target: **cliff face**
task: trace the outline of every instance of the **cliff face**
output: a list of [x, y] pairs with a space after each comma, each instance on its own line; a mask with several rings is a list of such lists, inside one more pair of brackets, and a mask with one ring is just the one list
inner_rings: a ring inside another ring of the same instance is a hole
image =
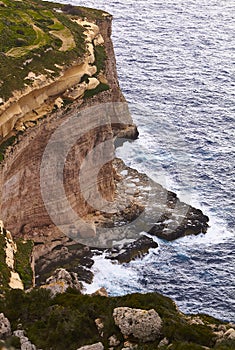
[[[125, 102], [124, 98], [119, 88], [115, 64], [115, 60], [111, 38], [111, 16], [104, 16], [96, 22], [86, 22], [85, 28], [90, 26], [87, 32], [87, 41], [88, 52], [84, 57], [83, 62], [77, 62], [67, 69], [64, 69], [60, 76], [54, 80], [36, 82], [25, 92], [16, 94], [15, 102], [9, 100], [2, 108], [3, 112], [0, 117], [2, 139], [10, 136], [13, 131], [22, 131], [14, 145], [6, 151], [5, 158], [1, 165], [0, 177], [1, 199], [1, 218], [14, 236], [22, 236], [33, 239], [37, 242], [52, 241], [59, 237], [63, 236], [55, 226], [48, 214], [42, 198], [40, 184], [40, 168], [44, 151], [53, 132], [69, 119], [77, 116], [80, 112], [88, 109], [92, 106], [94, 115], [94, 106], [110, 102]], [[96, 146], [100, 144], [100, 153], [104, 152], [105, 141], [112, 140], [113, 136], [121, 131], [123, 135], [128, 134], [133, 138], [136, 134], [136, 130], [132, 123], [127, 107], [123, 104], [123, 110], [117, 110], [113, 109], [111, 119], [94, 127], [92, 119], [86, 114], [85, 124], [90, 127], [86, 128], [87, 132], [83, 133], [68, 153], [64, 169], [64, 185], [67, 197], [73, 210], [82, 218], [95, 210], [87, 203], [81, 190], [77, 177], [82, 163], [86, 155]], [[114, 180], [115, 174], [110, 161], [100, 169], [98, 176], [98, 187], [103, 198], [107, 200], [113, 200], [115, 188]], [[95, 45], [105, 48], [106, 58], [104, 68], [96, 78], [87, 78], [86, 82], [80, 80], [84, 75], [91, 76], [97, 69], [95, 58]], [[108, 91], [101, 92], [90, 99], [84, 99], [84, 91], [94, 91], [97, 85], [97, 80], [99, 85], [104, 81], [109, 87]], [[68, 108], [58, 109], [58, 100], [62, 105], [65, 98], [69, 98], [70, 103]], [[96, 170], [94, 166], [87, 175], [87, 181], [91, 183]], [[102, 120], [102, 108], [97, 108], [96, 120]], [[126, 125], [120, 123], [119, 113], [125, 114]], [[114, 150], [112, 144], [108, 152], [111, 158]], [[62, 218], [60, 224], [67, 224], [66, 219]], [[46, 110], [47, 118], [41, 118]], [[56, 112], [50, 110], [56, 107]], [[96, 234], [91, 230], [91, 235]], [[101, 41], [102, 45], [98, 45]], [[88, 189], [92, 195], [92, 191]]]

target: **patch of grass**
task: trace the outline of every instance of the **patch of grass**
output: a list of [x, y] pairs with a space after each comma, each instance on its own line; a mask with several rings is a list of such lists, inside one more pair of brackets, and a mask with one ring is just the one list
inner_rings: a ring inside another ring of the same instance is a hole
[[1, 144], [0, 145], [0, 165], [1, 163], [4, 159], [4, 155], [7, 148], [13, 145], [16, 139], [16, 136], [11, 136], [10, 138], [5, 141]]
[[96, 74], [97, 76], [100, 72], [100, 71], [105, 69], [105, 62], [107, 58], [106, 51], [105, 52], [105, 47], [101, 45], [99, 45], [94, 47], [95, 60], [95, 64], [97, 68], [97, 72]]
[[9, 287], [10, 277], [11, 276], [9, 268], [6, 263], [6, 258], [5, 249], [6, 243], [5, 238], [5, 234], [3, 233], [7, 232], [3, 228], [4, 232], [2, 233], [0, 233], [0, 292], [3, 292], [5, 289]]
[[[33, 1], [13, 1], [6, 1], [7, 7], [0, 7], [0, 96], [6, 100], [11, 97], [14, 90], [20, 90], [32, 82], [25, 80], [29, 72], [42, 73], [47, 76], [55, 76], [59, 74], [59, 68], [55, 64], [68, 66], [77, 59], [83, 57], [86, 51], [84, 31], [83, 27], [72, 21], [72, 16], [68, 13], [58, 13], [54, 8], [62, 8], [63, 5], [37, 0]], [[58, 31], [56, 38], [53, 34], [52, 31]], [[45, 69], [53, 71], [54, 73], [47, 72]], [[60, 50], [62, 43], [64, 51]], [[70, 43], [67, 42], [70, 36]], [[90, 12], [88, 8], [85, 12]], [[68, 45], [64, 45], [66, 40]], [[83, 9], [81, 12], [83, 17]]]
[[50, 29], [55, 30], [59, 30], [59, 31], [64, 29], [65, 28], [63, 24], [56, 19], [54, 19], [54, 23], [48, 27], [50, 27]]
[[5, 345], [7, 349], [20, 349], [21, 347], [20, 338], [15, 336], [12, 336], [6, 340]]
[[109, 90], [109, 85], [102, 83], [100, 83], [95, 89], [87, 90], [85, 91], [84, 96], [85, 100], [86, 98], [90, 98], [93, 97], [95, 95], [96, 95], [101, 92]]
[[33, 242], [31, 241], [24, 241], [20, 239], [16, 240], [17, 247], [17, 251], [15, 255], [15, 271], [18, 272], [23, 283], [25, 289], [32, 287], [32, 283], [33, 275], [31, 267], [31, 257], [33, 246]]
[[215, 349], [218, 350], [231, 350], [235, 349], [235, 341], [234, 339], [232, 340], [224, 340], [220, 343], [215, 346]]

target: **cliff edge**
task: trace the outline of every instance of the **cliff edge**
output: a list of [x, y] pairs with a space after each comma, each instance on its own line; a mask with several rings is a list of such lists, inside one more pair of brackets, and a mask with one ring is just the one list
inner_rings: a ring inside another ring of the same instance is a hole
[[[90, 247], [109, 248], [109, 258], [125, 262], [147, 252], [149, 248], [157, 245], [152, 238], [141, 238], [140, 233], [144, 231], [161, 238], [171, 240], [190, 234], [205, 233], [208, 226], [208, 218], [201, 211], [181, 202], [176, 195], [155, 183], [145, 175], [128, 168], [119, 160], [115, 160], [115, 139], [135, 139], [139, 134], [133, 122], [118, 82], [115, 59], [111, 37], [111, 28], [112, 16], [106, 12], [85, 8], [39, 1], [14, 1], [2, 0], [0, 8], [1, 17], [0, 64], [0, 204], [1, 218], [14, 237], [34, 242], [33, 257], [36, 273], [41, 281], [46, 279], [54, 269], [70, 266], [73, 260], [73, 268], [90, 255]], [[125, 251], [119, 256], [118, 242]], [[81, 278], [91, 278], [83, 270]], [[92, 263], [85, 260], [85, 266], [91, 267]]]

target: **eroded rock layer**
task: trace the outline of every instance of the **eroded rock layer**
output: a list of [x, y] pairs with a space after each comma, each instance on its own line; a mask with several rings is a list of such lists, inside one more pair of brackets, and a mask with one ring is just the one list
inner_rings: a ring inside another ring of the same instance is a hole
[[[1, 118], [2, 130], [4, 135], [14, 129], [15, 125], [23, 125], [22, 132], [13, 146], [6, 151], [4, 163], [2, 161], [0, 182], [1, 194], [1, 217], [14, 235], [23, 235], [37, 240], [37, 236], [41, 231], [37, 228], [48, 227], [53, 224], [45, 208], [41, 193], [40, 182], [40, 170], [43, 154], [52, 134], [70, 118], [75, 118], [77, 123], [84, 123], [86, 132], [82, 133], [68, 154], [64, 169], [64, 185], [66, 193], [72, 208], [79, 216], [83, 217], [94, 210], [91, 205], [87, 203], [80, 189], [77, 177], [83, 160], [90, 151], [100, 144], [100, 153], [107, 152], [105, 140], [112, 140], [114, 135], [120, 131], [132, 137], [136, 137], [136, 129], [133, 125], [123, 96], [119, 88], [116, 71], [114, 54], [111, 39], [111, 16], [106, 16], [93, 24], [94, 34], [91, 39], [98, 38], [103, 40], [106, 53], [105, 68], [102, 73], [109, 87], [108, 91], [102, 92], [90, 99], [84, 99], [80, 95], [67, 109], [63, 108], [54, 113], [48, 113], [47, 119], [37, 120], [36, 124], [23, 123], [23, 119], [30, 118], [28, 109], [34, 110], [34, 102], [40, 107], [45, 107], [49, 95], [57, 96], [65, 91], [68, 85], [76, 84], [83, 74], [88, 74], [91, 69], [96, 70], [91, 52], [78, 67], [77, 65], [66, 70], [62, 76], [54, 82], [50, 82], [41, 88], [37, 88], [19, 99], [3, 112]], [[110, 161], [100, 169], [97, 179], [97, 184], [102, 195], [108, 201], [113, 200], [115, 188], [114, 181], [114, 171]], [[120, 125], [119, 120], [120, 109], [112, 112], [113, 124], [111, 120], [106, 120], [105, 123], [101, 122], [94, 126], [93, 121], [94, 113], [97, 120], [102, 121], [103, 108], [94, 109], [95, 105], [101, 105], [109, 102], [123, 102], [123, 110], [127, 117], [128, 122]], [[92, 105], [92, 115], [90, 119], [88, 112], [85, 120], [79, 120], [79, 111], [90, 109]], [[86, 175], [92, 179], [96, 170], [96, 166]], [[20, 113], [14, 113], [15, 109], [21, 103], [27, 111], [20, 107]], [[61, 236], [57, 229], [50, 235]], [[114, 150], [112, 146], [108, 151], [111, 157]], [[7, 112], [7, 119], [4, 125], [4, 119]], [[12, 119], [9, 116], [12, 108]], [[51, 95], [52, 90], [56, 92]]]

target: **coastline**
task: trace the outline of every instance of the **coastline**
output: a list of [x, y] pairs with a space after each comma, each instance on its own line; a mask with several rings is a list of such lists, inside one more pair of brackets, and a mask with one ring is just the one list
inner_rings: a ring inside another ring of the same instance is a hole
[[[92, 281], [92, 273], [90, 269], [93, 264], [92, 242], [94, 237], [93, 235], [88, 246], [81, 246], [82, 236], [76, 237], [76, 244], [68, 237], [62, 236], [48, 219], [40, 206], [38, 211], [38, 202], [33, 203], [36, 211], [32, 210], [22, 220], [22, 214], [27, 213], [32, 204], [27, 203], [29, 198], [37, 199], [39, 191], [33, 187], [35, 184], [31, 181], [32, 187], [29, 192], [30, 179], [35, 172], [32, 167], [29, 172], [22, 172], [17, 180], [16, 176], [26, 165], [29, 169], [32, 159], [29, 155], [44, 147], [52, 131], [61, 123], [57, 123], [59, 118], [65, 118], [95, 105], [110, 102], [125, 102], [124, 98], [119, 88], [116, 74], [114, 53], [110, 39], [111, 29], [110, 24], [100, 21], [101, 32], [105, 33], [108, 41], [108, 56], [106, 64], [106, 70], [107, 78], [112, 89], [100, 93], [88, 100], [82, 105], [80, 101], [70, 104], [69, 108], [61, 112], [52, 113], [48, 118], [41, 121], [36, 125], [30, 125], [29, 129], [24, 133], [13, 147], [8, 149], [6, 157], [1, 166], [1, 193], [3, 188], [8, 189], [3, 195], [2, 211], [7, 227], [11, 228], [14, 238], [21, 238], [34, 241], [33, 263], [34, 277], [40, 276], [40, 282], [36, 281], [37, 285], [44, 285], [43, 290], [50, 289], [53, 295], [66, 292], [67, 288], [74, 288], [81, 291], [81, 281], [88, 283]], [[103, 228], [108, 229], [108, 248], [111, 248], [110, 258], [124, 263], [144, 255], [152, 248], [156, 247], [156, 242], [148, 236], [148, 242], [143, 243], [139, 246], [131, 245], [134, 239], [139, 239], [139, 232], [145, 231], [151, 235], [170, 241], [184, 236], [205, 233], [208, 227], [208, 217], [198, 210], [180, 201], [174, 193], [153, 182], [144, 174], [140, 174], [136, 171], [124, 165], [122, 161], [116, 159], [112, 164], [108, 164], [103, 171], [100, 178], [101, 188], [107, 199], [119, 200], [111, 205], [115, 213], [90, 210], [85, 204], [83, 214], [90, 222], [95, 223], [95, 234], [102, 236]], [[110, 123], [105, 129], [100, 128], [98, 132], [85, 138], [79, 146], [89, 145], [80, 159], [99, 141], [103, 141], [111, 135], [114, 139], [118, 137], [135, 139], [138, 135], [137, 129], [130, 118], [124, 126], [117, 115], [115, 124]], [[212, 345], [219, 339], [227, 340], [226, 333], [229, 329], [233, 329], [233, 325], [222, 324], [225, 328], [217, 326], [213, 329], [214, 333], [224, 330], [216, 340], [205, 341], [203, 346]], [[16, 193], [16, 188], [20, 189], [21, 215], [17, 216], [18, 208], [16, 198], [7, 198], [12, 193]], [[128, 225], [141, 216], [141, 221], [138, 225], [138, 233], [134, 225], [134, 237]], [[118, 227], [120, 245], [115, 245], [116, 229]], [[41, 152], [38, 158], [33, 158], [37, 168], [41, 158]], [[211, 326], [212, 320], [202, 324], [208, 330]], [[154, 346], [159, 345], [164, 338], [158, 336]], [[71, 185], [72, 178], [68, 176], [66, 180], [68, 185]], [[185, 324], [189, 325], [192, 320], [189, 315]], [[5, 185], [12, 184], [12, 177], [16, 181], [13, 187]], [[107, 246], [107, 237], [101, 239]], [[72, 166], [66, 174], [75, 170]], [[70, 160], [77, 159], [75, 153]], [[197, 325], [201, 324], [195, 315]], [[142, 213], [146, 210], [146, 215], [142, 218]], [[177, 312], [173, 315], [177, 317], [181, 314]], [[11, 213], [14, 208], [14, 214], [11, 219]], [[22, 178], [26, 179], [22, 186]], [[123, 225], [123, 232], [119, 231]], [[115, 232], [112, 237], [112, 228]], [[21, 182], [21, 188], [17, 184]], [[5, 234], [3, 228], [1, 233]], [[64, 267], [68, 273], [64, 272]], [[39, 138], [42, 142], [38, 143]], [[37, 219], [33, 218], [32, 213]], [[49, 134], [45, 133], [50, 130]]]

